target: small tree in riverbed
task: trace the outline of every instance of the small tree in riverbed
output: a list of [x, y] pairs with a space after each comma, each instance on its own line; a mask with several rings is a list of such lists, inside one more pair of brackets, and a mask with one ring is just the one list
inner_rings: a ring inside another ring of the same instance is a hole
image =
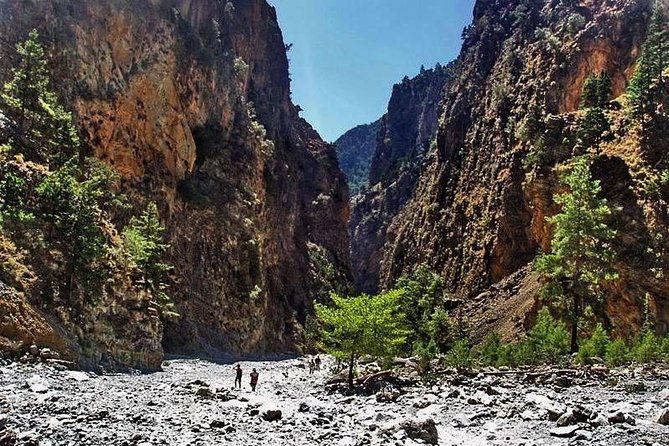
[[394, 290], [375, 296], [344, 297], [334, 294], [332, 296], [333, 305], [329, 307], [316, 303], [315, 307], [316, 313], [322, 324], [322, 347], [329, 353], [335, 356], [349, 361], [348, 374], [348, 385], [353, 388], [353, 371], [356, 360], [362, 355], [369, 355], [379, 357], [389, 357], [397, 353], [405, 343], [410, 331], [406, 330], [403, 325], [405, 318], [400, 309], [401, 290]]
[[554, 225], [554, 235], [552, 241], [551, 252], [540, 255], [535, 261], [535, 268], [547, 281], [541, 293], [549, 304], [558, 307], [567, 307], [565, 315], [571, 327], [571, 352], [578, 352], [578, 322], [586, 311], [599, 307], [602, 301], [601, 284], [605, 281], [617, 278], [617, 273], [612, 267], [615, 255], [611, 242], [617, 233], [607, 225], [606, 221], [612, 211], [606, 200], [597, 196], [601, 190], [600, 182], [592, 178], [590, 171], [590, 162], [586, 156], [575, 159], [571, 172], [563, 177], [563, 183], [570, 188], [570, 192], [558, 195], [555, 200], [562, 208], [562, 212], [548, 220]]

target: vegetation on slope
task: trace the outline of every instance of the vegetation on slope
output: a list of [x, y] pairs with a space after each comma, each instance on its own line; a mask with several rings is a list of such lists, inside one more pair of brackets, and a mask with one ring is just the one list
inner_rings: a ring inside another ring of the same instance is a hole
[[18, 63], [9, 74], [10, 79], [3, 87], [0, 96], [1, 123], [0, 128], [0, 236], [20, 253], [11, 260], [24, 264], [22, 268], [33, 272], [32, 284], [15, 275], [18, 266], [7, 261], [0, 264], [0, 280], [25, 292], [35, 304], [61, 306], [74, 317], [100, 305], [110, 283], [123, 282], [142, 283], [156, 309], [166, 316], [173, 314], [171, 301], [164, 291], [165, 274], [170, 268], [162, 259], [167, 248], [163, 241], [157, 208], [151, 203], [139, 217], [132, 218], [120, 238], [115, 216], [132, 211], [120, 189], [118, 175], [101, 161], [86, 156], [71, 114], [61, 105], [52, 89], [45, 53], [37, 32], [33, 30], [26, 41], [17, 45]]

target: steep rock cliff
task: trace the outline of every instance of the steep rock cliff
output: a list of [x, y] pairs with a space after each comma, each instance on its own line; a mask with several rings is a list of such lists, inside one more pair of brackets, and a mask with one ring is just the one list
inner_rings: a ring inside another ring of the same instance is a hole
[[370, 124], [366, 124], [358, 126], [348, 131], [335, 141], [340, 167], [347, 177], [351, 196], [355, 196], [367, 189], [369, 185], [368, 181], [372, 158], [376, 145], [378, 130], [379, 132], [380, 120]]
[[[652, 4], [649, 0], [568, 1], [482, 0], [476, 2], [473, 25], [466, 29], [464, 47], [446, 95], [437, 142], [413, 199], [390, 228], [382, 269], [382, 283], [386, 286], [421, 262], [427, 263], [444, 275], [449, 291], [463, 298], [473, 298], [528, 264], [541, 248], [548, 249], [552, 230], [544, 218], [558, 211], [551, 197], [560, 190], [553, 166], [566, 160], [555, 155], [551, 165], [526, 167], [529, 145], [518, 136], [524, 122], [535, 107], [546, 114], [546, 121], [550, 150], [564, 152], [575, 116], [569, 114], [578, 109], [583, 85], [587, 75], [606, 70], [612, 78], [614, 97], [623, 94], [647, 30]], [[623, 207], [623, 217], [611, 222], [619, 231], [619, 262], [620, 280], [608, 290], [609, 315], [613, 329], [630, 336], [643, 321], [643, 301], [649, 295], [660, 332], [668, 329], [669, 288], [666, 283], [667, 257], [651, 258], [634, 247], [645, 246], [666, 251], [666, 245], [655, 247], [648, 236], [666, 231], [666, 212], [661, 212], [662, 200], [648, 197], [632, 179], [651, 160], [633, 139], [619, 134], [615, 144], [602, 150], [592, 170], [603, 183], [603, 193], [615, 205]], [[480, 305], [493, 305], [494, 290], [476, 298]], [[536, 298], [536, 292], [527, 295], [530, 300]]]
[[294, 350], [300, 338], [301, 324], [310, 310], [314, 281], [320, 280], [310, 252], [316, 249], [343, 281], [348, 279], [348, 245], [345, 225], [348, 219], [347, 186], [337, 162], [335, 151], [301, 118], [291, 102], [287, 58], [275, 11], [263, 0], [158, 0], [93, 2], [81, 0], [34, 2], [5, 0], [0, 3], [2, 33], [10, 43], [24, 38], [30, 28], [37, 27], [50, 50], [51, 64], [61, 94], [73, 108], [90, 151], [116, 169], [124, 178], [125, 188], [137, 208], [150, 199], [157, 201], [168, 229], [173, 268], [171, 292], [181, 317], [166, 324], [164, 346], [171, 353], [212, 355], [245, 354]]
[[380, 265], [387, 229], [395, 217], [412, 195], [421, 171], [423, 160], [437, 131], [440, 100], [452, 68], [439, 66], [423, 71], [413, 79], [405, 78], [401, 83], [394, 86], [387, 113], [381, 118], [376, 140], [376, 146], [370, 166], [368, 190], [353, 199], [353, 208], [349, 226], [351, 241], [351, 258], [356, 287], [360, 291], [373, 293], [378, 290]]

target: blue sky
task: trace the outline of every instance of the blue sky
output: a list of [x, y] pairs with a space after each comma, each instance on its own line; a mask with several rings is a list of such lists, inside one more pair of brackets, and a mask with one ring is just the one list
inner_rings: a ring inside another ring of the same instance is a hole
[[374, 121], [384, 114], [394, 84], [399, 82], [406, 75], [412, 77], [417, 74], [422, 63], [428, 68], [439, 62], [444, 64], [456, 57], [461, 47], [460, 35], [463, 27], [471, 22], [474, 0], [268, 0], [276, 7], [285, 42], [294, 44], [290, 52], [293, 101], [304, 109], [301, 115], [307, 119], [327, 141], [333, 141], [346, 131], [357, 125]]

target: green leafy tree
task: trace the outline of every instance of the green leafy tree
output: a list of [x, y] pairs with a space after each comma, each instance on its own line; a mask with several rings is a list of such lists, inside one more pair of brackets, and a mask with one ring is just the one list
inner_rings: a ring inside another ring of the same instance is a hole
[[0, 128], [0, 142], [12, 153], [22, 153], [28, 160], [46, 164], [62, 164], [79, 150], [79, 141], [72, 117], [59, 102], [57, 96], [50, 88], [51, 82], [44, 47], [40, 44], [38, 32], [33, 30], [26, 41], [17, 44], [16, 48], [19, 58], [18, 65], [12, 70], [11, 79], [3, 86], [0, 96], [1, 123]]
[[599, 74], [591, 74], [586, 80], [584, 84], [582, 96], [582, 106], [586, 108], [606, 108], [612, 94], [612, 81], [607, 72], [603, 71]]
[[425, 265], [420, 265], [411, 276], [399, 279], [395, 287], [403, 290], [400, 302], [402, 310], [406, 316], [407, 324], [412, 332], [407, 339], [406, 350], [410, 353], [418, 349], [425, 351], [428, 344], [433, 341], [439, 351], [443, 352], [449, 349], [453, 343], [452, 323], [444, 307], [444, 288], [443, 279], [432, 271]]
[[662, 5], [658, 2], [653, 11], [648, 33], [641, 52], [634, 75], [630, 81], [628, 88], [628, 97], [631, 114], [641, 125], [644, 132], [649, 122], [649, 115], [653, 113], [654, 105], [658, 101], [656, 85], [664, 83], [663, 72], [669, 62], [669, 41], [666, 28], [667, 20]]
[[144, 287], [156, 298], [164, 316], [176, 316], [173, 302], [166, 292], [167, 286], [166, 282], [167, 274], [173, 267], [163, 259], [170, 246], [164, 242], [165, 227], [160, 222], [158, 209], [155, 203], [150, 203], [139, 217], [133, 217], [123, 232], [124, 244], [132, 261], [142, 272], [144, 276]]
[[598, 197], [601, 190], [600, 182], [592, 178], [590, 171], [590, 163], [587, 157], [578, 157], [574, 162], [571, 171], [563, 177], [563, 182], [571, 191], [556, 196], [555, 200], [562, 208], [560, 213], [548, 220], [554, 227], [551, 251], [537, 257], [534, 263], [536, 269], [543, 277], [546, 282], [542, 290], [542, 296], [552, 305], [565, 310], [565, 315], [571, 327], [571, 352], [578, 352], [578, 331], [579, 321], [586, 310], [597, 310], [602, 304], [601, 286], [603, 282], [617, 278], [617, 272], [611, 267], [616, 255], [610, 243], [617, 233], [607, 225], [607, 220], [612, 211], [606, 200]]
[[343, 297], [335, 294], [331, 296], [334, 304], [330, 307], [315, 303], [316, 314], [322, 324], [321, 332], [322, 340], [322, 347], [329, 353], [339, 358], [348, 359], [349, 363], [348, 372], [348, 385], [353, 388], [354, 364], [361, 355], [369, 355], [379, 357], [389, 357], [397, 353], [405, 343], [410, 331], [404, 327], [405, 316], [400, 309], [401, 290], [393, 290], [374, 296], [362, 295], [358, 297]]
[[47, 176], [37, 189], [40, 222], [45, 232], [45, 238], [50, 247], [57, 249], [63, 256], [66, 274], [66, 293], [69, 298], [76, 284], [83, 281], [85, 286], [95, 279], [99, 279], [104, 269], [102, 264], [108, 252], [107, 237], [103, 231], [104, 210], [110, 199], [113, 184], [118, 178], [116, 174], [98, 160], [89, 159], [84, 166], [80, 166], [76, 158], [72, 158], [59, 169]]

